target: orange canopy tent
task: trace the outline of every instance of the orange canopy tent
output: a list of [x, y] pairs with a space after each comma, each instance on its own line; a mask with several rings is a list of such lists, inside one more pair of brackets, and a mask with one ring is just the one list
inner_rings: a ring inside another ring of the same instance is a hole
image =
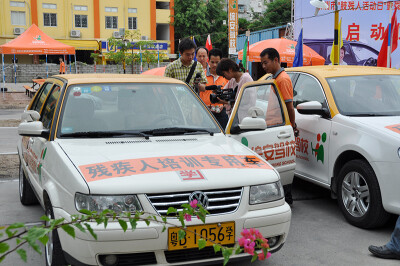
[[165, 66], [163, 67], [159, 67], [148, 70], [140, 74], [145, 75], [152, 75], [163, 76], [166, 68]]
[[42, 31], [33, 23], [25, 32], [15, 39], [7, 43], [0, 46], [0, 53], [2, 54], [3, 76], [3, 84], [5, 83], [4, 64], [4, 54], [42, 54], [46, 55], [46, 65], [47, 63], [47, 54], [56, 55], [66, 55], [75, 54], [75, 67], [76, 65], [76, 59], [75, 48], [72, 46], [66, 45], [50, 37]]
[[[280, 56], [280, 61], [287, 64], [288, 68], [292, 66], [295, 55], [295, 48], [297, 43], [298, 42], [282, 38], [277, 39], [270, 39], [257, 42], [249, 46], [249, 62], [261, 62], [260, 53], [266, 48], [275, 48], [279, 52]], [[303, 66], [318, 65], [324, 65], [325, 59], [308, 46], [303, 45]], [[238, 52], [238, 57], [241, 61], [243, 57], [243, 50]]]

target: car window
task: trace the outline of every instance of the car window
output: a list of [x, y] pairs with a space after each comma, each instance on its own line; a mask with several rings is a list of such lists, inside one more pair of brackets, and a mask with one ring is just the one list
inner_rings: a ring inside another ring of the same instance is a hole
[[304, 74], [300, 74], [296, 82], [294, 89], [294, 107], [295, 107], [299, 104], [306, 102], [313, 101], [317, 101], [324, 105], [325, 101], [325, 96], [321, 86], [319, 82], [313, 77], [309, 75]]
[[344, 115], [364, 115], [368, 116], [381, 115], [400, 115], [400, 76], [396, 75], [369, 75], [367, 76], [360, 76], [338, 77], [327, 79], [328, 83], [340, 113]]
[[58, 99], [59, 99], [61, 87], [57, 85], [55, 85], [53, 89], [49, 95], [45, 104], [43, 107], [40, 121], [42, 121], [43, 125], [44, 128], [49, 129], [51, 128], [51, 125], [56, 107]]
[[268, 128], [269, 127], [280, 125], [284, 123], [284, 120], [282, 108], [276, 89], [273, 85], [267, 84], [269, 85], [263, 85], [247, 87], [244, 92], [239, 104], [237, 112], [235, 118], [236, 123], [240, 123], [245, 117], [251, 117], [252, 113], [252, 110], [257, 109], [258, 117], [262, 117], [266, 120]]
[[42, 87], [34, 101], [34, 102], [31, 109], [36, 111], [40, 113], [41, 108], [50, 90], [53, 85], [53, 83], [45, 83]]
[[63, 109], [61, 121], [61, 134], [66, 134], [80, 132], [94, 132], [101, 131], [105, 132], [118, 131], [139, 131], [173, 127], [198, 128], [209, 130], [213, 132], [220, 132], [219, 128], [202, 104], [194, 95], [189, 87], [177, 84], [143, 84], [139, 83], [125, 84], [117, 84], [89, 84], [75, 85], [68, 87], [66, 95], [65, 106]]
[[351, 47], [355, 55], [358, 62], [361, 61], [371, 58], [377, 59], [378, 55], [372, 50], [366, 47], [358, 45], [353, 44]]

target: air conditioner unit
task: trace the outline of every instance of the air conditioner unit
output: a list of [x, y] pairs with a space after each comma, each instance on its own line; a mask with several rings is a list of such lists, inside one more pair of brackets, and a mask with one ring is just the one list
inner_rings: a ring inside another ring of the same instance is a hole
[[14, 28], [13, 29], [13, 33], [14, 35], [18, 35], [22, 34], [25, 30], [24, 28], [20, 27], [16, 27]]
[[80, 34], [80, 30], [71, 30], [70, 35], [72, 37], [80, 37], [81, 33]]
[[144, 40], [149, 40], [149, 37], [147, 36], [141, 36], [141, 39]]
[[119, 31], [114, 31], [113, 33], [113, 37], [116, 38], [121, 38], [121, 35]]

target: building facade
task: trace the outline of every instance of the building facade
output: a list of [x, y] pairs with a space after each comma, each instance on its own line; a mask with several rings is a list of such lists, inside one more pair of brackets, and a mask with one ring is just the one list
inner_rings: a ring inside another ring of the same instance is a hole
[[[167, 50], [161, 51], [171, 56], [175, 53], [174, 42], [174, 29], [171, 24], [172, 20], [174, 0], [145, 0], [141, 1], [133, 0], [33, 0], [0, 0], [1, 15], [0, 20], [0, 45], [5, 43], [17, 37], [25, 31], [31, 24], [35, 24], [45, 33], [56, 40], [75, 47], [78, 55], [89, 54], [96, 50], [101, 51], [102, 43], [112, 36], [118, 38], [127, 30], [139, 30], [142, 36], [142, 40], [152, 40], [159, 43], [163, 43], [162, 48]], [[18, 56], [19, 63], [37, 63], [35, 58], [31, 56]], [[13, 56], [7, 56], [6, 61], [11, 61]]]

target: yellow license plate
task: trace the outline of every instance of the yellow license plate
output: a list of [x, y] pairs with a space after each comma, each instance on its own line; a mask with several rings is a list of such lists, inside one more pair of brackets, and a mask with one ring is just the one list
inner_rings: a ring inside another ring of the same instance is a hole
[[[222, 245], [233, 244], [235, 243], [235, 222], [224, 222], [226, 223], [212, 224], [201, 225], [191, 226], [187, 226], [188, 231], [189, 230], [193, 232], [186, 231], [185, 238], [179, 240], [178, 233], [180, 229], [176, 227], [168, 228], [168, 250], [174, 250], [194, 248], [198, 248], [198, 240], [201, 238], [205, 239], [207, 238], [218, 243]], [[212, 246], [214, 242], [207, 241], [207, 246]]]

